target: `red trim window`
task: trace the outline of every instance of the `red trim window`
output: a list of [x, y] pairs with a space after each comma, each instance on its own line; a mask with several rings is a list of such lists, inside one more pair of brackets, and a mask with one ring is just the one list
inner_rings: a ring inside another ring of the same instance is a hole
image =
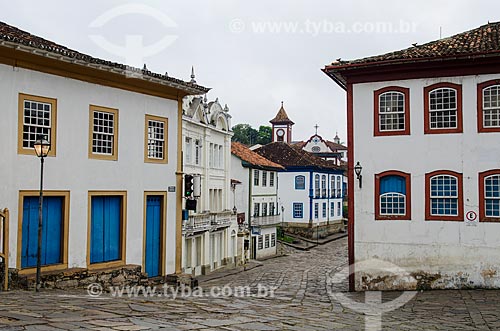
[[424, 88], [424, 134], [463, 133], [462, 120], [462, 86], [457, 84], [449, 83], [438, 83]]
[[425, 212], [426, 220], [455, 221], [463, 221], [463, 192], [462, 187], [463, 183], [462, 174], [452, 171], [440, 170], [425, 174], [425, 195], [426, 199], [425, 208]]
[[401, 87], [391, 86], [374, 91], [374, 136], [399, 135], [410, 135], [409, 96], [409, 89]]
[[392, 170], [390, 171], [386, 171], [375, 175], [375, 220], [411, 220], [411, 185], [410, 174], [398, 171]]
[[483, 82], [477, 86], [477, 112], [478, 132], [500, 132], [500, 79]]
[[479, 173], [479, 220], [483, 222], [500, 222], [500, 168]]

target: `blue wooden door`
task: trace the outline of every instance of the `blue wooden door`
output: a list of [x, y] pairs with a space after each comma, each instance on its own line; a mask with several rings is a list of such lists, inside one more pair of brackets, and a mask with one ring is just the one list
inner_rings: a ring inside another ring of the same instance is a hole
[[[42, 221], [42, 234], [41, 265], [49, 265], [62, 263], [63, 205], [63, 197], [44, 197]], [[37, 261], [38, 233], [38, 215], [39, 197], [25, 197], [23, 203], [22, 239], [21, 268], [36, 267]]]
[[161, 233], [162, 227], [161, 221], [162, 217], [162, 204], [163, 196], [148, 196], [146, 204], [146, 239], [145, 266], [145, 270], [149, 277], [159, 276], [161, 273], [161, 241], [162, 237]]
[[94, 196], [91, 200], [91, 236], [90, 263], [99, 263], [119, 260], [121, 257], [121, 213], [122, 196]]

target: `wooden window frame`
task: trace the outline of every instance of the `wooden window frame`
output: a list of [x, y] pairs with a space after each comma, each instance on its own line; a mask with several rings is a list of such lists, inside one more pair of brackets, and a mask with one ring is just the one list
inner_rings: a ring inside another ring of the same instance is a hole
[[494, 85], [500, 85], [500, 79], [496, 79], [492, 80], [486, 81], [477, 85], [477, 122], [478, 132], [481, 133], [496, 132], [500, 132], [500, 127], [484, 127], [483, 106], [483, 91], [484, 89]]
[[41, 102], [51, 104], [51, 120], [50, 137], [48, 137], [51, 147], [48, 156], [54, 157], [56, 156], [57, 144], [57, 99], [20, 93], [19, 92], [18, 99], [18, 142], [17, 154], [36, 156], [34, 149], [32, 147], [28, 148], [23, 147], [24, 119], [24, 101], [29, 100], [37, 102]]
[[486, 177], [488, 177], [492, 175], [500, 175], [500, 169], [494, 169], [485, 171], [479, 173], [479, 209], [479, 221], [482, 222], [500, 222], [500, 217], [490, 217], [486, 216], [485, 209], [485, 184], [484, 182]]
[[[113, 268], [125, 265], [126, 261], [126, 246], [127, 224], [127, 191], [88, 191], [88, 206], [87, 239], [87, 257], [86, 255], [87, 268], [90, 270], [98, 269]], [[92, 206], [91, 201], [94, 196], [122, 196], [121, 217], [120, 259], [115, 261], [104, 262], [94, 263], [90, 263], [91, 239], [91, 229], [92, 221], [91, 217], [92, 213]]]
[[[425, 220], [430, 221], [464, 221], [463, 189], [463, 175], [457, 172], [446, 170], [438, 170], [425, 174]], [[431, 178], [438, 175], [446, 175], [453, 176], [457, 178], [457, 201], [458, 215], [454, 216], [437, 215], [431, 215], [431, 201], [430, 190], [431, 192], [430, 182]]]
[[[146, 114], [145, 117], [144, 140], [144, 163], [149, 163], [168, 164], [168, 118], [159, 116]], [[148, 120], [163, 122], [164, 126], [164, 151], [162, 159], [150, 158], [148, 152]]]
[[[89, 105], [89, 123], [88, 146], [88, 158], [91, 159], [103, 160], [118, 161], [118, 141], [119, 133], [119, 113], [118, 109], [110, 108], [101, 106], [93, 105]], [[110, 155], [93, 153], [92, 149], [93, 145], [93, 129], [94, 111], [111, 113], [114, 114], [113, 140], [113, 154]]]
[[[406, 220], [410, 221], [411, 219], [411, 174], [395, 170], [389, 170], [375, 175], [375, 197], [374, 201], [375, 207], [375, 220]], [[405, 209], [405, 215], [381, 215], [380, 208], [380, 182], [382, 178], [387, 176], [399, 176], [405, 179], [406, 190], [405, 199], [406, 204]]]
[[[462, 104], [462, 85], [447, 82], [443, 82], [424, 87], [424, 134], [444, 134], [463, 133], [463, 127]], [[441, 88], [450, 88], [456, 90], [457, 106], [457, 128], [438, 129], [434, 129], [430, 128], [430, 116], [429, 109], [430, 111], [429, 99], [430, 101], [429, 95], [432, 91]]]
[[[385, 136], [406, 135], [410, 135], [410, 103], [409, 88], [407, 88], [396, 86], [389, 86], [374, 91], [374, 136]], [[379, 111], [380, 97], [383, 94], [389, 92], [398, 92], [403, 94], [404, 98], [404, 110], [405, 130], [396, 130], [380, 131], [380, 115]]]
[[[68, 259], [69, 249], [68, 250], [69, 235], [70, 199], [70, 191], [64, 191], [44, 190], [43, 193], [44, 197], [63, 197], [64, 199], [63, 207], [62, 252], [62, 263], [58, 264], [40, 267], [42, 272], [56, 271], [68, 269]], [[39, 191], [27, 190], [21, 190], [19, 193], [18, 224], [17, 247], [17, 268], [20, 274], [32, 274], [36, 273], [36, 267], [21, 268], [22, 250], [22, 229], [24, 197], [35, 197], [39, 196]]]
[[146, 270], [146, 229], [147, 225], [146, 221], [147, 213], [147, 198], [150, 196], [161, 196], [162, 198], [161, 222], [160, 229], [161, 233], [160, 250], [160, 275], [165, 277], [166, 271], [166, 263], [165, 265], [166, 257], [165, 253], [166, 251], [166, 234], [167, 220], [166, 211], [168, 210], [167, 205], [167, 192], [161, 191], [144, 191], [143, 214], [143, 243], [142, 266], [142, 271]]

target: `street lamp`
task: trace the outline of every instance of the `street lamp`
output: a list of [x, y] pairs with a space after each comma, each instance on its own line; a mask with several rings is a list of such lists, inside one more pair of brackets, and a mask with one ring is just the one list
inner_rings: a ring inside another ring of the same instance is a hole
[[36, 274], [36, 285], [35, 289], [38, 293], [40, 285], [41, 261], [42, 234], [43, 202], [43, 175], [44, 159], [48, 154], [50, 150], [51, 146], [50, 142], [46, 140], [45, 135], [38, 135], [36, 140], [33, 146], [36, 154], [40, 159], [41, 163], [40, 182], [39, 200], [38, 231], [37, 261]]
[[354, 168], [357, 178], [359, 181], [359, 188], [362, 188], [362, 174], [361, 176], [362, 167], [358, 161]]

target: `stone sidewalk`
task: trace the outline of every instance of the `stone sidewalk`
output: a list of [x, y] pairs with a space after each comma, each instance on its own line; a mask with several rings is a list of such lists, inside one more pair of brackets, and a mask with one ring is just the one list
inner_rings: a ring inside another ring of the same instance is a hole
[[[94, 297], [89, 296], [86, 291], [43, 291], [38, 293], [18, 291], [0, 292], [0, 330], [72, 330], [76, 329], [99, 330], [266, 330], [415, 330], [500, 330], [500, 291], [438, 291], [420, 292], [399, 308], [385, 312], [381, 316], [373, 313], [366, 315], [350, 309], [338, 300], [365, 302], [365, 293], [346, 293], [346, 282], [331, 285], [331, 275], [347, 266], [347, 239], [343, 238], [308, 251], [301, 251], [290, 255], [262, 261], [259, 267], [218, 278], [206, 279], [200, 282], [200, 289], [194, 292], [186, 291], [184, 296], [170, 288], [157, 287], [154, 292], [148, 294], [128, 292], [122, 295], [107, 293], [98, 296], [98, 289], [93, 288]], [[383, 303], [391, 302], [402, 293], [388, 292], [382, 295]], [[366, 320], [372, 328], [364, 328]]]

